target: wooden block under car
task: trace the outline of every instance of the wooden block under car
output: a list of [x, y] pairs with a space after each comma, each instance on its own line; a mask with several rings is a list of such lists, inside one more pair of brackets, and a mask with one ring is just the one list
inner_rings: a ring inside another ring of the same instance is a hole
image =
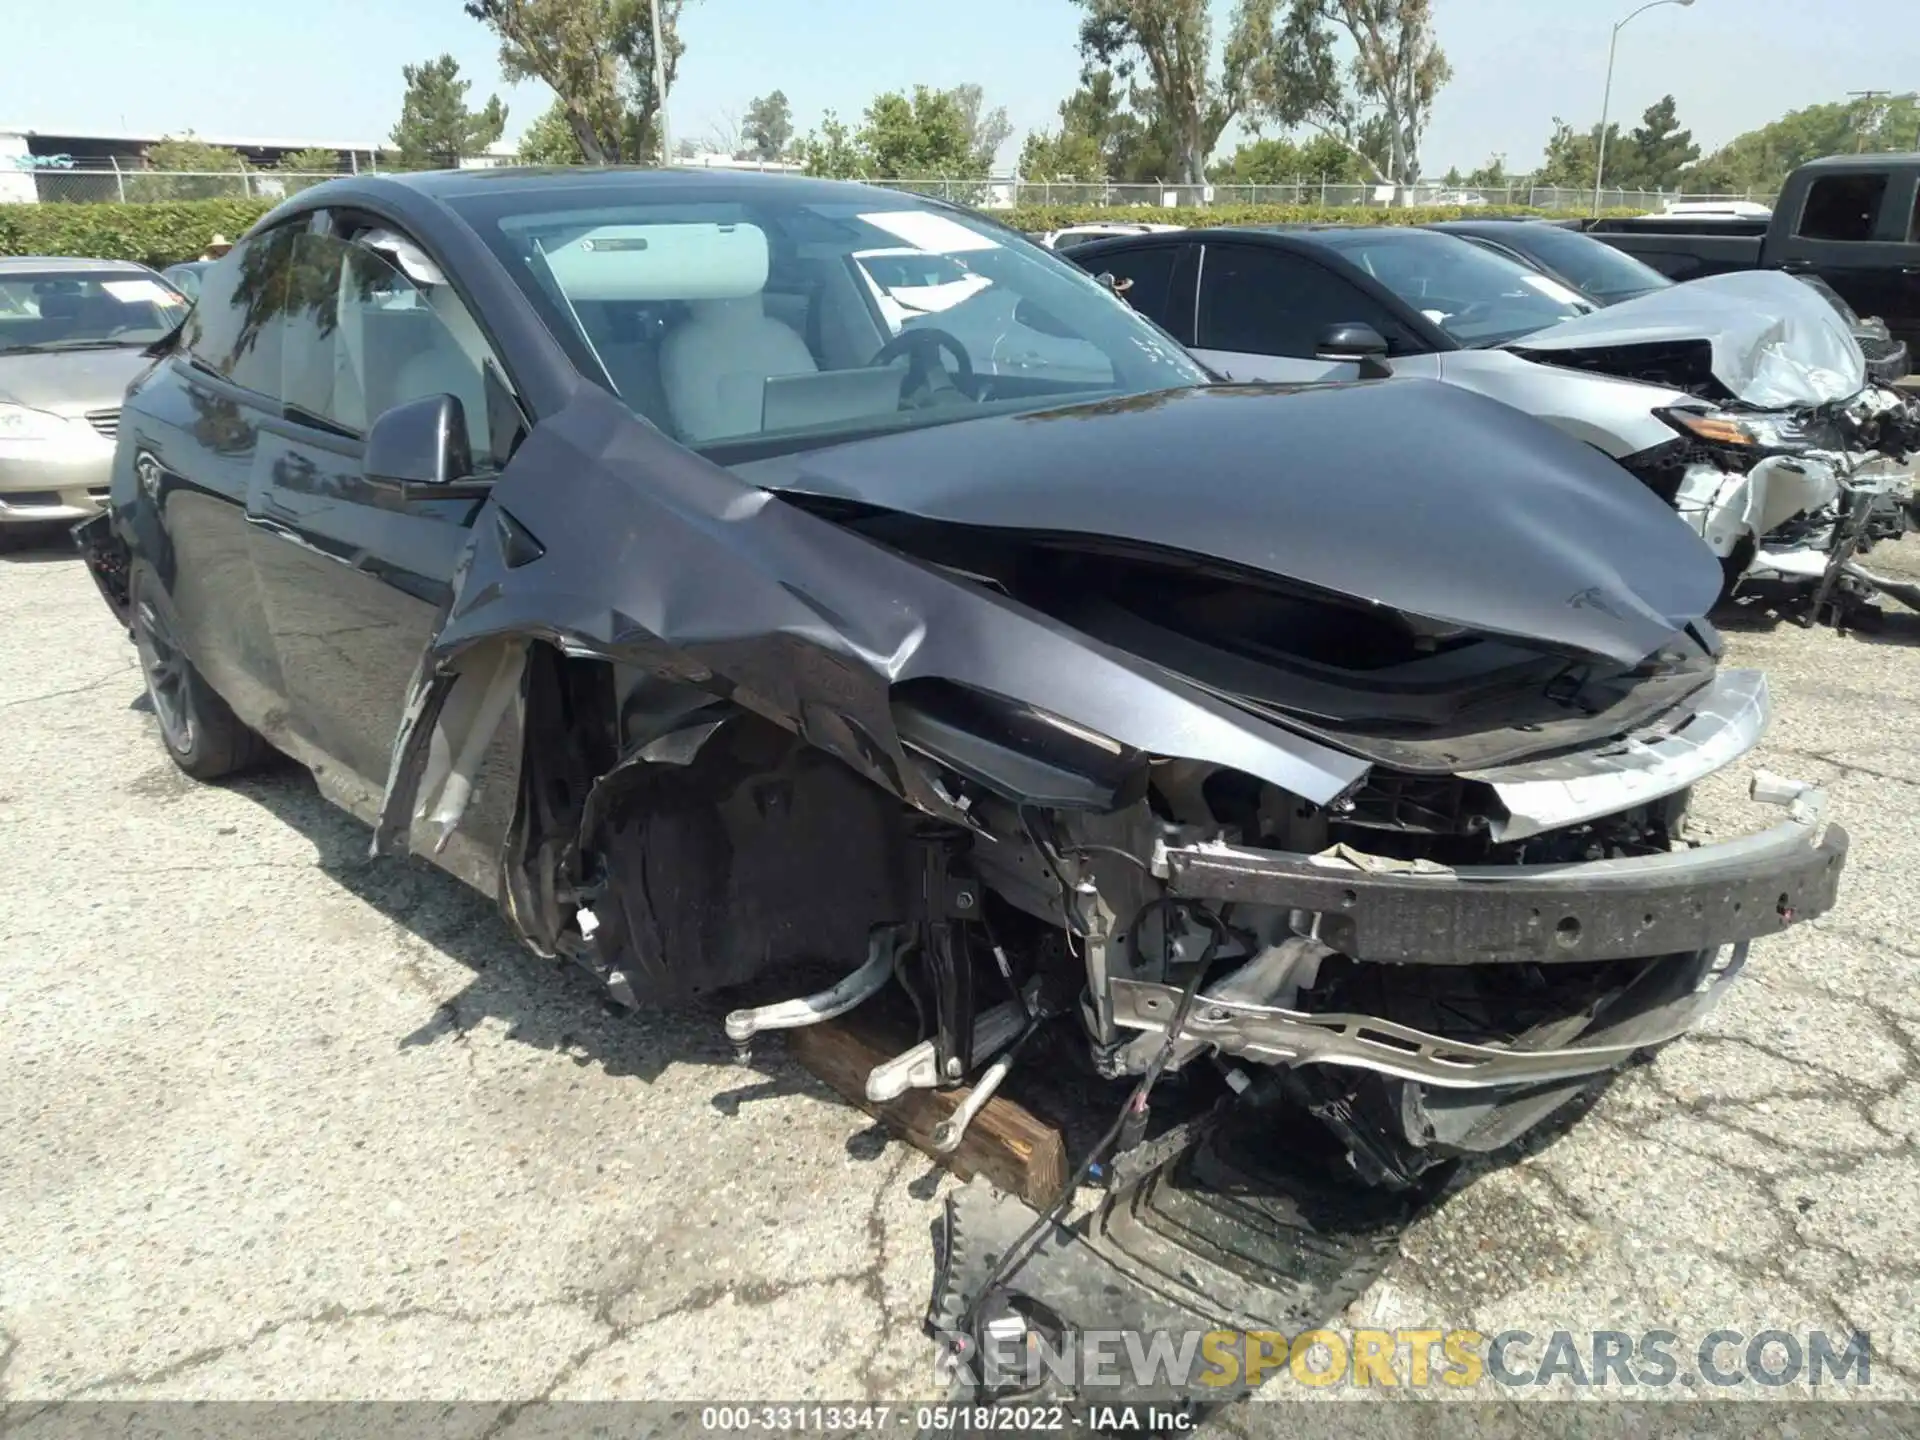
[[864, 1095], [870, 1069], [904, 1050], [911, 1043], [856, 1013], [840, 1019], [784, 1032], [789, 1052], [798, 1063], [860, 1109], [881, 1121], [891, 1132], [912, 1144], [964, 1180], [978, 1174], [1037, 1209], [1055, 1200], [1067, 1177], [1066, 1145], [1061, 1131], [1000, 1092], [974, 1118], [956, 1152], [946, 1156], [932, 1150], [933, 1129], [967, 1100], [971, 1087], [961, 1086], [948, 1090], [911, 1090], [894, 1101], [876, 1105]]

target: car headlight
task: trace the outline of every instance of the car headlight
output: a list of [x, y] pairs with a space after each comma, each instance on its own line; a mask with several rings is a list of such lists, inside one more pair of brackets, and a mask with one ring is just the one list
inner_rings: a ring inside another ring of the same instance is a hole
[[25, 406], [9, 403], [0, 403], [0, 441], [44, 441], [62, 438], [70, 433], [68, 422], [61, 417]]
[[1656, 412], [1662, 420], [1685, 435], [1712, 444], [1761, 451], [1798, 451], [1814, 448], [1815, 441], [1802, 421], [1791, 414], [1780, 412], [1699, 411], [1687, 409], [1665, 409]]

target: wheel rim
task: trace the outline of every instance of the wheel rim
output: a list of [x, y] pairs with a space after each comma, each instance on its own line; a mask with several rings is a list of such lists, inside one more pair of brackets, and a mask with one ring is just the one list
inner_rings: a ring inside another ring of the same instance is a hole
[[163, 620], [151, 604], [143, 601], [137, 606], [135, 632], [136, 646], [155, 713], [167, 743], [178, 753], [186, 753], [192, 746], [193, 728], [187, 692], [187, 663]]

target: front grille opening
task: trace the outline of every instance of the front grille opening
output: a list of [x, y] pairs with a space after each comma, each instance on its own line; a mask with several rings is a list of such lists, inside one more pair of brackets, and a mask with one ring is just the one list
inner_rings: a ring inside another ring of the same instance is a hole
[[118, 408], [87, 411], [85, 417], [88, 423], [105, 438], [114, 439], [117, 435], [120, 412]]

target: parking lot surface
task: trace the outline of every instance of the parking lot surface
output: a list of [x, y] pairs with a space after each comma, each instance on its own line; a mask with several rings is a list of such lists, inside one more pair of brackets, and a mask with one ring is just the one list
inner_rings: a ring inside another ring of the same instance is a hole
[[[133, 658], [76, 559], [51, 548], [0, 559], [0, 1173], [0, 1400], [86, 1397], [535, 1399], [539, 1397], [908, 1399], [937, 1392], [921, 1316], [929, 1291], [940, 1173], [766, 1046], [747, 1070], [734, 1065], [715, 1004], [683, 1013], [612, 1014], [585, 980], [520, 951], [486, 901], [428, 867], [367, 859], [367, 834], [290, 765], [219, 788], [186, 781], [160, 750]], [[1756, 949], [1748, 972], [1700, 1033], [1620, 1081], [1567, 1133], [1521, 1162], [1487, 1172], [1411, 1230], [1390, 1270], [1343, 1317], [1348, 1325], [1482, 1330], [1871, 1331], [1874, 1396], [1908, 1396], [1920, 1383], [1920, 1358], [1904, 1335], [1919, 1280], [1920, 924], [1908, 910], [1920, 857], [1920, 618], [1891, 614], [1879, 634], [1844, 637], [1750, 615], [1728, 621], [1731, 660], [1772, 674], [1778, 716], [1757, 764], [1829, 786], [1854, 847], [1839, 909]], [[1698, 807], [1711, 833], [1741, 824], [1739, 786], [1723, 776]], [[1262, 1428], [1256, 1405], [1224, 1417], [1229, 1428]]]

